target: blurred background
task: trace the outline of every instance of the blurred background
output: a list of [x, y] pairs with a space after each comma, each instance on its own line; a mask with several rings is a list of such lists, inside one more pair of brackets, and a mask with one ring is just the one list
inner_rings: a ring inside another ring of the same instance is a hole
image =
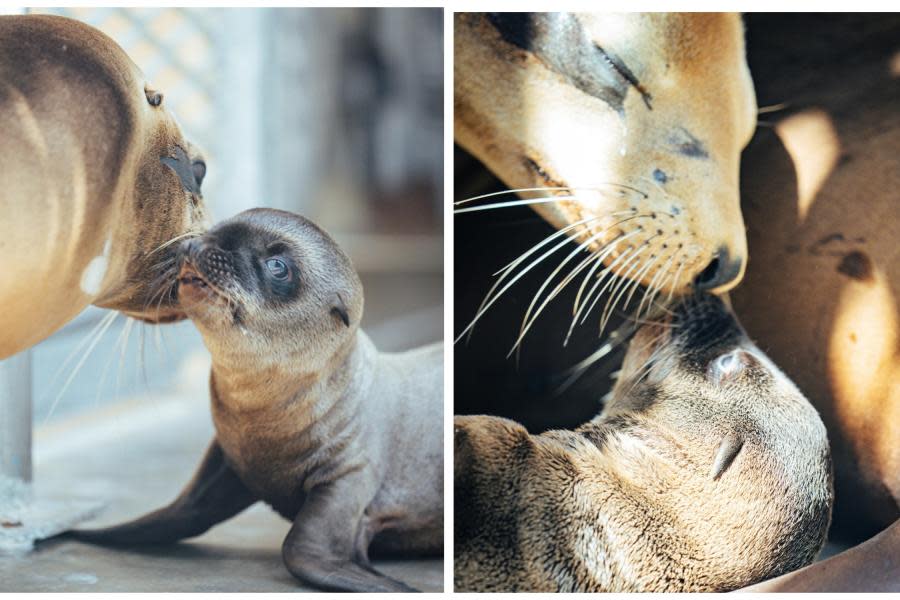
[[[1, 7], [0, 14], [49, 13], [79, 19], [105, 32], [122, 46], [177, 117], [186, 138], [202, 150], [209, 168], [202, 190], [213, 223], [256, 205], [300, 212], [326, 229], [352, 257], [367, 294], [362, 326], [382, 351], [402, 350], [442, 339], [443, 323], [443, 11], [439, 9], [215, 9], [95, 8], [33, 9]], [[93, 306], [31, 351], [34, 488], [37, 496], [105, 503], [106, 509], [90, 526], [102, 526], [133, 518], [170, 502], [189, 478], [214, 433], [209, 414], [209, 356], [191, 322], [150, 326]], [[158, 550], [119, 551], [64, 541], [42, 544], [36, 552], [16, 557], [0, 557], [0, 591], [295, 591], [302, 589], [281, 564], [280, 545], [290, 525], [261, 503], [188, 544]], [[442, 590], [442, 560], [377, 562], [381, 570], [424, 591]]]
[[[189, 140], [203, 150], [208, 166], [203, 192], [213, 223], [256, 205], [296, 211], [323, 226], [352, 257], [367, 290], [364, 326], [382, 349], [400, 349], [440, 339], [442, 324], [443, 27], [441, 9], [391, 9], [39, 8], [21, 12], [58, 14], [94, 25], [119, 43], [164, 97]], [[190, 322], [155, 328], [116, 317], [95, 343], [107, 312], [93, 307], [33, 351], [35, 418], [36, 425], [119, 398], [177, 385], [187, 365], [204, 361], [203, 345]]]

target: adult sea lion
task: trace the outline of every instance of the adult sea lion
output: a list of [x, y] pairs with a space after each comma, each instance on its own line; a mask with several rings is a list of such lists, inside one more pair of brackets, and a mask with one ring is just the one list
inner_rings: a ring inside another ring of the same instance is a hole
[[205, 164], [184, 138], [161, 93], [153, 89], [123, 50], [110, 37], [79, 21], [52, 15], [0, 16], [0, 202], [4, 213], [0, 225], [0, 360], [46, 338], [90, 304], [115, 309], [135, 317], [154, 322], [183, 318], [172, 295], [158, 294], [154, 285], [173, 262], [175, 246], [165, 243], [203, 227], [204, 215], [200, 186], [206, 171]]
[[[595, 398], [600, 375], [593, 381], [581, 377], [561, 393], [560, 403], [577, 408], [574, 416], [545, 401], [567, 378], [558, 376], [596, 350], [597, 326], [605, 313], [637, 308], [644, 294], [630, 292], [638, 282], [659, 299], [688, 293], [693, 289], [723, 292], [739, 284], [747, 264], [746, 235], [738, 196], [740, 152], [755, 131], [757, 103], [745, 56], [743, 27], [739, 14], [665, 13], [552, 13], [457, 13], [454, 17], [454, 123], [456, 143], [490, 169], [511, 190], [538, 188], [521, 196], [539, 200], [531, 205], [553, 228], [526, 222], [532, 211], [516, 207], [456, 216], [456, 296], [458, 335], [477, 313], [492, 274], [542, 241], [549, 242], [520, 265], [515, 274], [531, 269], [482, 316], [469, 345], [456, 345], [455, 389], [465, 412], [479, 412], [478, 404], [520, 420], [530, 428], [572, 426], [594, 416], [597, 407], [578, 405], [579, 397]], [[456, 160], [458, 202], [498, 188], [467, 185], [462, 161]], [[541, 313], [530, 325], [514, 361], [504, 358], [519, 335], [531, 298]], [[508, 194], [457, 206], [462, 211], [517, 200]], [[566, 230], [572, 241], [551, 253], [565, 238], [551, 236]]]
[[865, 542], [844, 553], [764, 586], [772, 591], [900, 591], [900, 291], [900, 163], [900, 14], [826, 14], [748, 15], [748, 54], [763, 104], [779, 104], [781, 109], [765, 116], [768, 126], [760, 129], [744, 156], [741, 194], [752, 258], [745, 281], [733, 294], [734, 307], [752, 336], [800, 387], [821, 414], [829, 434], [835, 469], [835, 504], [831, 537], [844, 543]]
[[[686, 293], [690, 287], [725, 292], [739, 283], [747, 263], [746, 239], [738, 194], [739, 154], [752, 135], [756, 122], [755, 94], [744, 54], [743, 26], [739, 15], [722, 13], [497, 13], [458, 13], [454, 15], [454, 125], [456, 142], [480, 160], [512, 190], [545, 188], [552, 201], [533, 204], [534, 209], [558, 229], [569, 226], [593, 250], [610, 249], [602, 261], [623, 277], [666, 292]], [[632, 209], [638, 218], [613, 226]]]
[[455, 578], [457, 591], [726, 591], [809, 565], [825, 542], [832, 500], [831, 465], [825, 429], [815, 410], [792, 383], [748, 338], [718, 297], [687, 299], [669, 315], [641, 327], [631, 344], [613, 394], [599, 416], [573, 431], [557, 430], [533, 436], [512, 420], [485, 416], [455, 417]]
[[179, 251], [178, 297], [212, 354], [211, 399], [216, 436], [194, 480], [173, 504], [130, 523], [106, 529], [74, 532], [75, 538], [103, 544], [169, 543], [199, 534], [262, 499], [294, 524], [283, 543], [283, 559], [289, 571], [301, 580], [326, 589], [353, 591], [411, 591], [409, 587], [375, 571], [368, 560], [369, 551], [404, 555], [441, 554], [443, 546], [442, 343], [398, 354], [380, 353], [358, 327], [363, 313], [363, 289], [348, 257], [322, 229], [296, 214], [270, 209], [252, 209], [220, 224], [201, 237], [184, 242]]

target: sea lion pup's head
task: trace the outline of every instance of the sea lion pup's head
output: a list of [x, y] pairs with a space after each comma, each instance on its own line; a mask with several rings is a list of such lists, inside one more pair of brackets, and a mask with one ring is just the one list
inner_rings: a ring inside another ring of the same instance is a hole
[[[591, 425], [600, 442], [613, 456], [612, 464], [651, 503], [669, 516], [684, 547], [669, 549], [686, 557], [706, 557], [705, 564], [718, 589], [729, 589], [771, 577], [810, 564], [823, 545], [829, 523], [832, 498], [831, 463], [825, 428], [817, 413], [795, 385], [752, 343], [722, 300], [712, 296], [688, 298], [661, 318], [642, 326], [631, 342], [619, 379], [602, 414]], [[656, 510], [648, 505], [648, 516]]]
[[318, 372], [331, 361], [340, 359], [350, 350], [363, 312], [363, 294], [361, 282], [349, 258], [326, 232], [310, 221], [293, 213], [271, 209], [251, 209], [217, 225], [201, 237], [184, 241], [179, 248], [178, 258], [180, 266], [178, 294], [182, 306], [201, 332], [216, 364], [238, 368], [261, 368], [281, 364], [302, 365], [309, 373]]

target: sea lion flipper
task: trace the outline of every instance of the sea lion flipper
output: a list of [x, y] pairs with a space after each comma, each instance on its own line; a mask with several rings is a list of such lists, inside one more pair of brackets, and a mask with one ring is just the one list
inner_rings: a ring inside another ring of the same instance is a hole
[[417, 590], [401, 582], [386, 576], [372, 569], [367, 569], [348, 559], [341, 560], [327, 558], [310, 554], [298, 554], [292, 563], [285, 557], [285, 563], [291, 573], [302, 580], [327, 590], [350, 592], [417, 592]]
[[364, 515], [371, 479], [364, 469], [346, 475], [335, 481], [315, 487], [308, 494], [282, 546], [282, 555], [285, 565], [291, 574], [305, 582], [327, 590], [351, 592], [413, 592], [417, 590], [380, 573], [369, 564], [367, 554], [371, 531], [365, 531]]
[[104, 545], [126, 545], [165, 544], [200, 535], [213, 526], [237, 514], [257, 501], [256, 497], [249, 491], [225, 460], [225, 456], [216, 440], [212, 441], [194, 477], [178, 497], [169, 505], [130, 522], [102, 529], [69, 531], [65, 536], [83, 541]]

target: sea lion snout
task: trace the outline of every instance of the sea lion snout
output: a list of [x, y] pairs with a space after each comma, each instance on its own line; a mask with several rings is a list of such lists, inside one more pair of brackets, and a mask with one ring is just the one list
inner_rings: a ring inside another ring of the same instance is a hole
[[209, 300], [215, 296], [220, 296], [233, 301], [229, 290], [233, 287], [234, 273], [234, 264], [230, 254], [222, 250], [209, 240], [207, 236], [187, 239], [181, 243], [177, 252], [178, 273], [177, 278], [179, 300], [185, 303], [186, 308], [196, 303]]
[[679, 304], [672, 319], [672, 324], [679, 342], [687, 349], [698, 350], [709, 347], [719, 347], [729, 342], [738, 344], [746, 338], [743, 328], [733, 313], [720, 298], [711, 294], [699, 294]]
[[212, 279], [233, 273], [235, 269], [233, 259], [230, 252], [223, 250], [205, 236], [204, 237], [194, 238], [184, 241], [179, 249], [178, 259], [182, 269], [190, 269], [197, 271], [207, 279]]
[[711, 294], [699, 294], [687, 298], [657, 318], [641, 326], [632, 339], [619, 376], [621, 385], [617, 385], [611, 405], [620, 403], [630, 407], [632, 403], [628, 396], [634, 395], [636, 389], [644, 385], [652, 386], [667, 381], [672, 385], [685, 377], [694, 377], [704, 387], [721, 388], [728, 385], [736, 385], [761, 390], [768, 389], [774, 380], [782, 377], [753, 343], [725, 301]]

